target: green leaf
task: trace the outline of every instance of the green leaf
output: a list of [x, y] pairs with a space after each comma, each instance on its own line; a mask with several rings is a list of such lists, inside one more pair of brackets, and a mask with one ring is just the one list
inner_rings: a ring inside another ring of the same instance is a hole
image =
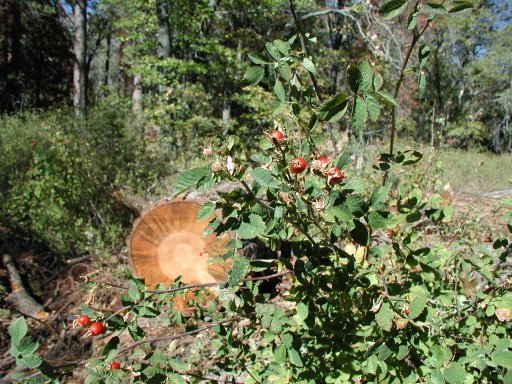
[[361, 61], [358, 66], [359, 78], [359, 90], [364, 91], [366, 91], [365, 92], [369, 90], [372, 84], [372, 70], [370, 64], [366, 61]]
[[429, 57], [431, 50], [430, 46], [426, 45], [421, 45], [418, 50], [418, 52], [419, 68], [421, 69], [426, 65], [428, 57]]
[[274, 40], [273, 42], [277, 49], [284, 55], [288, 55], [291, 48], [291, 46], [289, 42], [285, 42], [281, 40]]
[[407, 6], [409, 1], [407, 0], [391, 0], [382, 5], [379, 11], [380, 15], [384, 18], [387, 19], [395, 17], [401, 14], [405, 10]]
[[390, 331], [392, 327], [395, 313], [394, 312], [391, 308], [389, 304], [390, 303], [384, 302], [381, 306], [379, 310], [375, 316], [375, 318], [379, 326], [386, 331]]
[[377, 91], [376, 94], [381, 97], [384, 101], [391, 105], [397, 106], [397, 103], [394, 97], [389, 93], [385, 91]]
[[448, 384], [461, 384], [465, 383], [466, 373], [464, 369], [459, 363], [455, 362], [454, 362], [450, 364], [450, 366], [444, 369], [443, 375]]
[[130, 280], [128, 283], [128, 294], [130, 297], [134, 302], [138, 302], [140, 300], [141, 296], [136, 284], [134, 281]]
[[368, 219], [367, 221], [370, 227], [374, 230], [382, 228], [390, 228], [394, 227], [399, 224], [398, 219], [389, 212], [372, 211], [368, 215]]
[[255, 181], [261, 185], [261, 186], [266, 187], [275, 186], [276, 181], [268, 171], [262, 168], [254, 168], [251, 172], [251, 174]]
[[379, 186], [373, 191], [371, 196], [370, 199], [370, 206], [374, 209], [378, 209], [382, 208], [388, 196], [390, 190], [390, 186]]
[[281, 54], [278, 49], [273, 43], [267, 42], [265, 45], [266, 48], [271, 57], [277, 61], [281, 59]]
[[177, 176], [174, 182], [174, 190], [176, 191], [174, 195], [176, 197], [190, 188], [195, 187], [203, 180], [211, 175], [210, 167], [204, 166], [206, 167], [201, 167], [192, 169], [184, 172]]
[[380, 106], [376, 99], [372, 96], [368, 94], [366, 97], [366, 101], [368, 108], [369, 115], [370, 119], [374, 122], [376, 122], [380, 114]]
[[302, 302], [299, 302], [297, 305], [296, 313], [296, 317], [303, 321], [307, 318], [309, 314], [309, 310], [308, 305]]
[[16, 360], [19, 367], [22, 368], [29, 368], [31, 369], [39, 367], [41, 365], [42, 361], [41, 357], [37, 355], [33, 354], [25, 356], [23, 358], [19, 359]]
[[512, 351], [504, 350], [506, 351], [498, 351], [494, 352], [491, 356], [493, 362], [500, 366], [508, 369], [512, 369]]
[[8, 328], [8, 332], [11, 337], [13, 343], [16, 345], [20, 344], [22, 338], [26, 335], [28, 330], [26, 322], [24, 318], [20, 317], [12, 323]]
[[316, 70], [314, 64], [310, 59], [306, 58], [304, 58], [301, 64], [302, 64], [303, 67], [311, 73], [314, 74], [316, 73]]
[[103, 349], [101, 353], [101, 356], [106, 356], [110, 351], [118, 349], [120, 342], [120, 340], [118, 336], [114, 336], [109, 340]]
[[448, 10], [449, 13], [455, 13], [460, 12], [467, 9], [472, 8], [473, 8], [473, 4], [471, 2], [463, 1], [456, 1], [453, 3], [453, 7]]
[[281, 61], [278, 64], [278, 70], [281, 76], [286, 82], [290, 81], [292, 77], [292, 73], [290, 67], [287, 62]]
[[414, 319], [421, 315], [421, 314], [425, 308], [430, 296], [429, 292], [422, 286], [413, 286], [410, 290], [409, 297], [410, 303], [409, 308], [410, 312], [408, 317], [411, 319]]
[[374, 75], [373, 80], [373, 86], [375, 91], [379, 91], [383, 84], [383, 78], [381, 74], [376, 72]]
[[143, 340], [145, 336], [144, 330], [138, 326], [136, 321], [133, 321], [129, 324], [128, 329], [129, 333], [133, 340], [138, 341]]
[[276, 80], [273, 90], [279, 101], [284, 102], [286, 98], [286, 96], [284, 88], [280, 80]]
[[333, 97], [319, 106], [316, 113], [319, 118], [323, 121], [331, 122], [335, 122], [339, 120], [344, 116], [347, 111], [348, 107], [348, 97], [343, 94], [338, 94]]
[[259, 53], [248, 53], [247, 55], [250, 60], [255, 64], [268, 64], [268, 60], [262, 55]]
[[262, 67], [258, 67], [254, 66], [253, 67], [249, 67], [245, 72], [243, 78], [246, 82], [252, 85], [256, 85], [263, 79], [265, 71]]
[[357, 95], [355, 102], [354, 109], [353, 124], [354, 128], [357, 132], [361, 132], [368, 118], [368, 111], [367, 106], [365, 100], [361, 97]]
[[241, 223], [240, 227], [236, 231], [240, 239], [249, 239], [254, 238], [260, 234], [265, 233], [266, 226], [262, 218], [258, 214], [251, 213], [249, 217], [249, 221], [245, 221]]
[[278, 363], [285, 363], [286, 361], [286, 349], [284, 345], [282, 344], [275, 348], [273, 353], [274, 355], [274, 360]]
[[433, 14], [446, 14], [447, 12], [446, 8], [441, 4], [435, 3], [426, 3], [422, 9], [423, 14], [424, 13]]
[[294, 365], [298, 367], [303, 367], [303, 363], [299, 354], [295, 349], [292, 348], [287, 350], [288, 354], [289, 361]]
[[453, 355], [451, 351], [448, 347], [442, 347], [438, 345], [435, 345], [430, 348], [430, 351], [432, 356], [430, 360], [435, 367], [440, 368], [444, 367], [445, 363], [451, 361]]
[[228, 275], [228, 286], [231, 287], [237, 286], [243, 278], [245, 278], [250, 266], [250, 261], [243, 257], [239, 256], [235, 256], [233, 259], [233, 263]]
[[203, 221], [211, 217], [215, 210], [216, 205], [212, 202], [207, 202], [200, 207], [197, 214], [197, 220], [202, 221]]
[[371, 67], [368, 62], [363, 61], [356, 65], [353, 64], [348, 67], [347, 74], [347, 80], [351, 89], [355, 93], [361, 91], [365, 92], [369, 90], [372, 84], [372, 72]]

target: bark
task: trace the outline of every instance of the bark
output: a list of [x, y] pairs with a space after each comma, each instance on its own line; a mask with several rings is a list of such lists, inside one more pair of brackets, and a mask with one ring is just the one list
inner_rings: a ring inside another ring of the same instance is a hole
[[107, 87], [109, 83], [110, 60], [111, 44], [112, 37], [110, 31], [107, 35], [106, 40], [106, 44], [105, 63], [104, 72], [103, 83], [105, 87]]
[[16, 80], [14, 83], [11, 91], [15, 101], [21, 100], [20, 87], [19, 87], [21, 71], [21, 35], [22, 31], [21, 18], [21, 11], [19, 3], [15, 0], [12, 4], [12, 19], [11, 42], [11, 53], [12, 57], [11, 62], [11, 69], [12, 73], [16, 75]]
[[142, 98], [143, 94], [142, 89], [142, 75], [140, 74], [136, 74], [133, 80], [132, 104], [132, 110], [135, 114], [140, 116], [143, 110], [143, 105]]
[[77, 115], [85, 114], [87, 105], [86, 99], [87, 97], [86, 93], [87, 61], [86, 54], [87, 50], [87, 46], [86, 42], [87, 38], [87, 0], [76, 0], [74, 7], [74, 57], [73, 80], [74, 89], [73, 94], [73, 104]]
[[171, 32], [169, 20], [169, 9], [167, 0], [156, 0], [156, 10], [158, 25], [157, 33], [158, 47], [158, 59], [166, 59], [170, 57], [171, 51]]
[[11, 256], [7, 254], [3, 254], [2, 260], [8, 274], [12, 292], [7, 297], [7, 301], [11, 303], [18, 312], [31, 317], [39, 319], [46, 318], [49, 314], [44, 310], [43, 306], [36, 302], [32, 296], [27, 291], [24, 287], [22, 280]]

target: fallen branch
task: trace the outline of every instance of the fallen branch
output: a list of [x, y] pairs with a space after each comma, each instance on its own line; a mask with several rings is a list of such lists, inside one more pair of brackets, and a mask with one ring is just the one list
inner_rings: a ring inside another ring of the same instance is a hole
[[5, 265], [8, 274], [12, 292], [7, 297], [7, 301], [12, 304], [16, 311], [22, 314], [35, 319], [45, 319], [49, 314], [44, 309], [42, 305], [36, 302], [34, 298], [30, 295], [23, 285], [21, 277], [10, 254], [4, 254], [2, 258], [3, 264]]

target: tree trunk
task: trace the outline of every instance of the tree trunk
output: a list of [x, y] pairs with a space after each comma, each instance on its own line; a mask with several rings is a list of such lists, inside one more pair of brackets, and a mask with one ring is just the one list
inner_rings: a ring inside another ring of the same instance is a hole
[[142, 95], [143, 97], [142, 86], [142, 75], [140, 74], [136, 74], [133, 80], [132, 104], [132, 110], [135, 115], [140, 116], [143, 110]]
[[111, 41], [112, 37], [110, 32], [108, 32], [106, 39], [106, 44], [105, 63], [104, 72], [103, 83], [106, 89], [107, 86], [108, 88], [109, 82], [110, 60], [111, 45]]
[[87, 105], [86, 96], [86, 58], [87, 46], [86, 42], [87, 38], [87, 0], [76, 0], [74, 7], [74, 56], [73, 81], [74, 86], [73, 97], [73, 103], [76, 115], [85, 115]]
[[22, 80], [20, 79], [21, 73], [21, 35], [22, 31], [21, 18], [21, 10], [20, 5], [17, 1], [13, 1], [12, 6], [12, 18], [11, 41], [11, 73], [15, 75], [16, 80], [12, 84], [11, 92], [12, 92], [13, 101], [22, 105], [20, 85]]
[[156, 0], [156, 9], [158, 25], [157, 35], [158, 45], [158, 58], [163, 60], [170, 57], [171, 51], [171, 33], [169, 19], [169, 9], [168, 5], [167, 0]]

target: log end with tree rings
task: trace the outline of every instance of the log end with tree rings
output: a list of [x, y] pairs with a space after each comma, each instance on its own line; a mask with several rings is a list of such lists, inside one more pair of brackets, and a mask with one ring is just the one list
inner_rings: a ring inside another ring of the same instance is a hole
[[[162, 202], [146, 210], [134, 224], [131, 234], [128, 239], [128, 247], [129, 257], [134, 274], [138, 277], [144, 279], [146, 285], [152, 288], [161, 283], [167, 286], [181, 275], [183, 284], [198, 284], [214, 282], [221, 282], [226, 280], [229, 263], [223, 261], [221, 257], [225, 252], [225, 247], [230, 240], [228, 236], [218, 237], [214, 233], [204, 238], [202, 235], [212, 217], [203, 221], [197, 220], [197, 214], [201, 204], [191, 201], [175, 200]], [[187, 309], [187, 301], [197, 298], [192, 290], [188, 290], [184, 298], [176, 298], [176, 306], [182, 310]], [[204, 297], [202, 302], [207, 301], [208, 297]]]

